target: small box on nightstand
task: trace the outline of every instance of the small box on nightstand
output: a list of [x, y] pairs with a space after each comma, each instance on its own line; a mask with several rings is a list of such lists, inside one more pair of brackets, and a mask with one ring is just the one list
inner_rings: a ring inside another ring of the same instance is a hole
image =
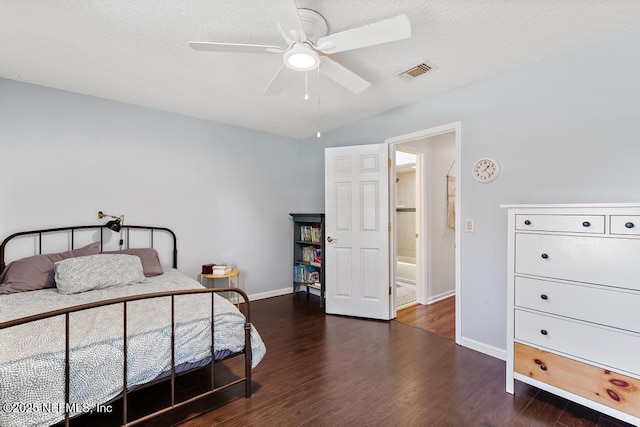
[[202, 266], [202, 274], [212, 274], [214, 264], [205, 264], [203, 265]]

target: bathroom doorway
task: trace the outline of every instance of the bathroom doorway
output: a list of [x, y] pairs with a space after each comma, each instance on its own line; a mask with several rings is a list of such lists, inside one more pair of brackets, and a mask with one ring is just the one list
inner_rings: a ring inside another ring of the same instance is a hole
[[416, 212], [419, 201], [420, 190], [416, 187], [421, 183], [416, 177], [418, 155], [411, 152], [403, 151], [401, 146], [396, 148], [395, 157], [396, 172], [395, 181], [396, 204], [395, 208], [396, 240], [396, 270], [395, 291], [396, 309], [399, 310], [417, 304], [416, 271], [416, 246], [418, 225]]

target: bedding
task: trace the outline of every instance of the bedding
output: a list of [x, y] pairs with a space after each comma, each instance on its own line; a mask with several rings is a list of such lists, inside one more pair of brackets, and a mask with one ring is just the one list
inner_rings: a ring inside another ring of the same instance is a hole
[[77, 249], [63, 252], [37, 255], [17, 260], [9, 264], [4, 270], [0, 276], [0, 294], [6, 294], [52, 288], [55, 286], [54, 275], [54, 263], [66, 259], [75, 257], [93, 255], [99, 253], [100, 244], [96, 242]]
[[142, 282], [145, 278], [141, 261], [139, 257], [132, 255], [116, 254], [106, 255], [100, 254], [96, 255], [71, 258], [62, 261], [56, 262], [54, 266], [56, 287], [61, 294], [73, 294], [92, 290], [129, 285]]
[[115, 251], [105, 251], [100, 254], [122, 254], [135, 255], [139, 257], [142, 263], [144, 275], [147, 277], [151, 277], [163, 274], [163, 270], [159, 258], [158, 252], [152, 248], [131, 248]]
[[[64, 315], [0, 330], [0, 403], [0, 426], [48, 425], [64, 420]], [[70, 388], [71, 416], [85, 412], [121, 394], [123, 382], [122, 304], [118, 304], [70, 314], [70, 343], [71, 353]], [[170, 297], [127, 302], [127, 386], [131, 387], [149, 382], [171, 369]], [[44, 312], [102, 300], [156, 292], [189, 289], [203, 289], [199, 283], [173, 269], [167, 269], [163, 275], [149, 278], [129, 286], [98, 289], [71, 295], [63, 295], [55, 288], [0, 296], [0, 322]], [[211, 294], [175, 296], [175, 365], [197, 363], [210, 357], [211, 338], [210, 334]], [[215, 312], [215, 352], [229, 351], [233, 353], [243, 351], [245, 318], [233, 304], [213, 293]], [[266, 349], [258, 333], [252, 326], [251, 332], [252, 352], [252, 367], [256, 366], [264, 356]], [[30, 405], [31, 412], [7, 410], [19, 405]]]

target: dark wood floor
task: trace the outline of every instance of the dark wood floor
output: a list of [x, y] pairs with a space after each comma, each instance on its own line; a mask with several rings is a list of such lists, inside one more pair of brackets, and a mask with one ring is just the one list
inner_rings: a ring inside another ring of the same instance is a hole
[[[252, 302], [252, 319], [265, 341], [268, 351], [262, 363], [254, 370], [253, 395], [249, 400], [242, 397], [242, 386], [208, 403], [206, 407], [216, 409], [181, 423], [181, 427], [231, 426], [622, 426], [626, 424], [517, 381], [515, 396], [505, 393], [505, 362], [457, 345], [451, 340], [397, 321], [384, 322], [328, 315], [323, 314], [317, 298], [288, 295]], [[144, 389], [137, 406], [146, 406], [155, 401], [157, 393], [145, 395]], [[87, 419], [74, 425], [98, 426], [97, 422]], [[175, 422], [169, 419], [155, 422], [148, 425], [170, 425]], [[189, 386], [196, 387], [195, 377]]]
[[252, 398], [237, 400], [183, 424], [184, 427], [258, 425], [340, 426], [344, 425], [463, 426], [612, 426], [625, 424], [614, 419], [518, 382], [515, 397], [505, 392], [505, 362], [457, 345], [451, 340], [396, 321], [385, 322], [322, 315], [317, 299], [312, 298], [284, 296], [253, 302], [253, 320], [268, 348], [267, 356], [254, 372], [255, 392]]
[[396, 321], [420, 328], [455, 341], [455, 296], [427, 305], [416, 304], [401, 309], [397, 311]]

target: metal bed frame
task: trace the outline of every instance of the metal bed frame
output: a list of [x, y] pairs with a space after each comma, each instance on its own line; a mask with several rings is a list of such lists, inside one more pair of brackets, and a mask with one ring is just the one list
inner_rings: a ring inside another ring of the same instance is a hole
[[[65, 316], [65, 426], [69, 427], [70, 419], [69, 410], [71, 406], [70, 397], [70, 314], [73, 313], [110, 305], [123, 304], [123, 389], [121, 394], [123, 411], [122, 426], [133, 426], [204, 399], [235, 385], [244, 383], [245, 398], [251, 397], [251, 365], [252, 359], [250, 334], [251, 330], [249, 299], [245, 292], [236, 288], [208, 288], [200, 289], [159, 292], [112, 299], [85, 304], [47, 312], [0, 323], [0, 330], [27, 323], [58, 316]], [[171, 380], [171, 401], [169, 406], [134, 420], [128, 421], [128, 393], [132, 391], [127, 385], [127, 302], [163, 297], [171, 297], [171, 371], [169, 375], [132, 388], [136, 389], [163, 381]], [[177, 373], [175, 363], [175, 295], [211, 294], [211, 362], [204, 366]], [[226, 359], [244, 354], [244, 376], [215, 388], [213, 363], [221, 361], [214, 358], [214, 293], [236, 292], [244, 301], [243, 313], [246, 319], [244, 326], [245, 347], [243, 351], [230, 355]], [[206, 391], [181, 402], [176, 402], [175, 396], [176, 376], [204, 368], [211, 365], [210, 390]], [[27, 236], [38, 236], [38, 254], [42, 254], [42, 241], [43, 235], [55, 233], [70, 233], [71, 249], [74, 249], [75, 231], [91, 229], [100, 230], [99, 239], [101, 251], [104, 240], [104, 225], [86, 225], [82, 226], [63, 227], [28, 231], [15, 233], [5, 238], [0, 245], [0, 272], [5, 268], [5, 252], [7, 244], [15, 238]], [[123, 225], [122, 229], [127, 230], [126, 249], [129, 245], [128, 229], [150, 230], [150, 247], [153, 247], [153, 237], [156, 232], [168, 233], [173, 241], [172, 262], [173, 268], [177, 268], [177, 244], [175, 232], [167, 228], [151, 226]]]

